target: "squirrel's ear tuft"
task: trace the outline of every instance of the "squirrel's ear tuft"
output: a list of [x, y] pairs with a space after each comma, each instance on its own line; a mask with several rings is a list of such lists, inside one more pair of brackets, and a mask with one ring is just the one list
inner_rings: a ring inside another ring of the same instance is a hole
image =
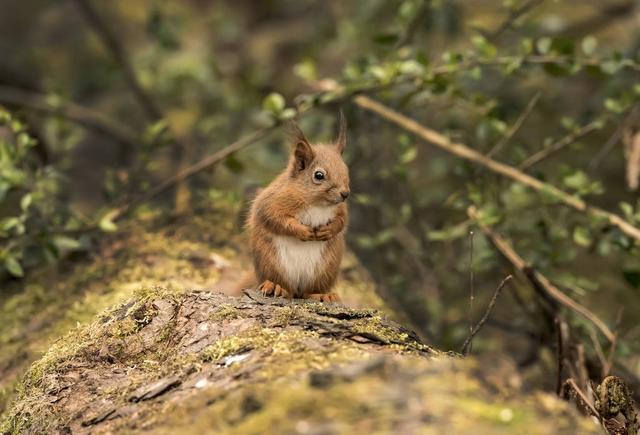
[[335, 144], [338, 152], [341, 154], [343, 153], [346, 146], [347, 137], [346, 126], [346, 122], [344, 114], [342, 110], [340, 110], [339, 125], [339, 130], [338, 137], [336, 140]]
[[293, 143], [293, 153], [295, 160], [295, 167], [296, 171], [301, 171], [305, 169], [310, 165], [314, 158], [315, 154], [310, 143], [301, 130], [295, 122], [292, 122], [288, 125]]

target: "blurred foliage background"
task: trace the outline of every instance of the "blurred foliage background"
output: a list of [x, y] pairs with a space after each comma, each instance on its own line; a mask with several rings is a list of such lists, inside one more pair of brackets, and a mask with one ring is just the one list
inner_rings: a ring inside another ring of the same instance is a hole
[[[637, 242], [607, 223], [566, 207], [553, 198], [435, 148], [352, 103], [350, 95], [363, 92], [431, 128], [603, 209], [619, 214], [632, 225], [640, 226], [640, 205], [636, 190], [640, 159], [640, 112], [635, 108], [640, 96], [640, 3], [622, 0], [440, 0], [294, 1], [154, 0], [124, 1], [0, 0], [0, 215], [0, 287], [17, 283], [32, 270], [83, 257], [105, 233], [118, 231], [118, 220], [156, 210], [189, 215], [218, 200], [247, 202], [251, 190], [270, 181], [283, 167], [289, 149], [278, 123], [296, 117], [309, 138], [319, 141], [334, 137], [339, 107], [345, 112], [349, 126], [348, 162], [351, 169], [353, 200], [348, 242], [377, 283], [379, 292], [427, 340], [445, 349], [458, 350], [468, 331], [470, 285], [476, 293], [471, 318], [479, 319], [499, 281], [513, 270], [467, 214], [468, 206], [477, 206], [480, 222], [506, 237], [520, 255], [574, 300], [589, 308], [617, 334], [614, 347], [579, 315], [565, 313], [589, 360], [603, 364], [603, 353], [614, 352], [616, 363], [631, 378], [640, 376], [640, 262]], [[553, 322], [525, 276], [516, 276], [499, 300], [488, 326], [475, 342], [475, 352], [507, 351], [539, 384], [554, 388], [555, 346]], [[227, 156], [221, 165], [206, 169], [139, 204], [136, 198], [203, 158], [258, 130], [266, 137]]]

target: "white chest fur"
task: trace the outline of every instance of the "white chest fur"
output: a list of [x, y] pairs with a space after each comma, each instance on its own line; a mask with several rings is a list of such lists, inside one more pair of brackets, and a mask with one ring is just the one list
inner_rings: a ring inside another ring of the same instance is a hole
[[[303, 242], [293, 237], [285, 236], [274, 237], [274, 242], [280, 262], [293, 292], [300, 290], [312, 282], [321, 264], [323, 251], [327, 242], [319, 241], [309, 241]], [[335, 216], [336, 206], [324, 207], [313, 206], [299, 213], [297, 217], [301, 222], [312, 227], [317, 227], [326, 224]]]

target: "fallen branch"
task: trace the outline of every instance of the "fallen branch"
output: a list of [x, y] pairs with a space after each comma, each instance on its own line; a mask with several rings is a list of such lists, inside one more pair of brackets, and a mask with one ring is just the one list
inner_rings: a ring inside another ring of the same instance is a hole
[[352, 99], [356, 104], [364, 109], [372, 112], [444, 150], [463, 159], [476, 163], [496, 173], [500, 174], [540, 192], [550, 194], [562, 203], [578, 211], [594, 217], [606, 220], [609, 224], [618, 228], [625, 234], [640, 243], [640, 229], [630, 224], [619, 216], [588, 204], [583, 200], [552, 185], [539, 180], [511, 166], [491, 159], [461, 143], [452, 142], [449, 138], [434, 130], [423, 126], [417, 122], [370, 98], [362, 95], [358, 95]]
[[502, 255], [519, 271], [529, 279], [535, 289], [541, 290], [552, 299], [569, 309], [579, 314], [595, 325], [610, 342], [615, 341], [615, 336], [606, 324], [587, 308], [572, 299], [553, 285], [547, 277], [526, 263], [504, 238], [496, 233], [489, 227], [478, 221], [477, 210], [473, 207], [469, 207], [468, 212], [469, 217], [476, 220], [478, 226], [485, 235]]
[[110, 119], [98, 112], [71, 102], [62, 102], [54, 104], [48, 101], [44, 95], [38, 93], [5, 86], [0, 86], [0, 103], [10, 105], [28, 108], [38, 112], [47, 113], [65, 118], [105, 136], [109, 137], [119, 143], [136, 148], [139, 146], [140, 140], [137, 134], [126, 127]]
[[504, 278], [496, 289], [482, 318], [481, 319], [472, 330], [469, 335], [466, 339], [462, 347], [461, 353], [465, 356], [469, 354], [471, 347], [473, 338], [474, 338], [486, 322], [488, 319], [490, 314], [493, 309], [502, 290], [505, 286], [513, 277], [512, 275], [508, 275], [508, 276]]

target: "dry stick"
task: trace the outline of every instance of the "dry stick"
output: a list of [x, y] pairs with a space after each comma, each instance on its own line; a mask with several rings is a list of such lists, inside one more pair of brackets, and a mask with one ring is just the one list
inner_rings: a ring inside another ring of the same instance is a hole
[[559, 140], [550, 146], [543, 149], [533, 154], [523, 161], [518, 167], [520, 170], [525, 171], [529, 169], [536, 164], [577, 141], [586, 136], [592, 132], [601, 128], [600, 121], [596, 120], [589, 123]]
[[126, 82], [133, 92], [148, 118], [154, 121], [163, 118], [162, 113], [155, 102], [143, 88], [128, 57], [124, 48], [118, 39], [92, 5], [90, 0], [73, 0], [84, 16], [86, 20], [94, 30], [100, 38], [114, 58], [123, 72]]
[[473, 339], [477, 334], [488, 319], [490, 314], [493, 309], [502, 290], [505, 286], [507, 282], [511, 280], [514, 276], [509, 275], [503, 279], [497, 288], [492, 297], [485, 313], [481, 319], [471, 331], [469, 335], [466, 339], [462, 347], [461, 353], [466, 356], [468, 355], [471, 349]]
[[0, 86], [0, 103], [19, 106], [26, 107], [39, 112], [48, 113], [68, 119], [105, 136], [109, 137], [120, 143], [133, 147], [137, 147], [140, 141], [137, 134], [126, 127], [106, 117], [98, 112], [71, 102], [63, 102], [54, 104], [47, 101], [44, 95], [15, 88], [4, 86]]
[[521, 114], [508, 131], [501, 139], [486, 155], [486, 157], [491, 158], [503, 148], [512, 138], [515, 134], [521, 127], [532, 111], [541, 96], [541, 92], [536, 92], [528, 103], [525, 108]]
[[175, 175], [164, 180], [152, 188], [136, 197], [116, 210], [110, 218], [115, 221], [123, 217], [137, 206], [151, 199], [161, 193], [201, 171], [209, 168], [215, 165], [230, 155], [263, 138], [269, 133], [277, 127], [273, 126], [260, 129], [246, 136], [214, 153], [194, 164], [184, 169]]
[[480, 165], [494, 172], [502, 175], [531, 188], [539, 192], [550, 194], [560, 202], [578, 211], [594, 217], [604, 219], [611, 225], [616, 227], [630, 237], [640, 243], [640, 230], [626, 221], [622, 217], [599, 208], [588, 205], [585, 201], [562, 190], [550, 184], [541, 181], [511, 166], [491, 159], [461, 143], [452, 142], [449, 138], [434, 130], [423, 126], [415, 121], [372, 99], [362, 95], [357, 95], [353, 100], [357, 105], [382, 117], [453, 155]]
[[[614, 339], [614, 335], [607, 325], [588, 309], [572, 299], [561, 291], [555, 286], [541, 273], [526, 263], [504, 238], [496, 233], [489, 227], [483, 224], [478, 221], [477, 225], [496, 248], [513, 266], [527, 277], [535, 288], [543, 290], [548, 296], [571, 310], [576, 312], [595, 325], [611, 343]], [[468, 212], [469, 216], [477, 221], [477, 211], [474, 207], [469, 207]]]

